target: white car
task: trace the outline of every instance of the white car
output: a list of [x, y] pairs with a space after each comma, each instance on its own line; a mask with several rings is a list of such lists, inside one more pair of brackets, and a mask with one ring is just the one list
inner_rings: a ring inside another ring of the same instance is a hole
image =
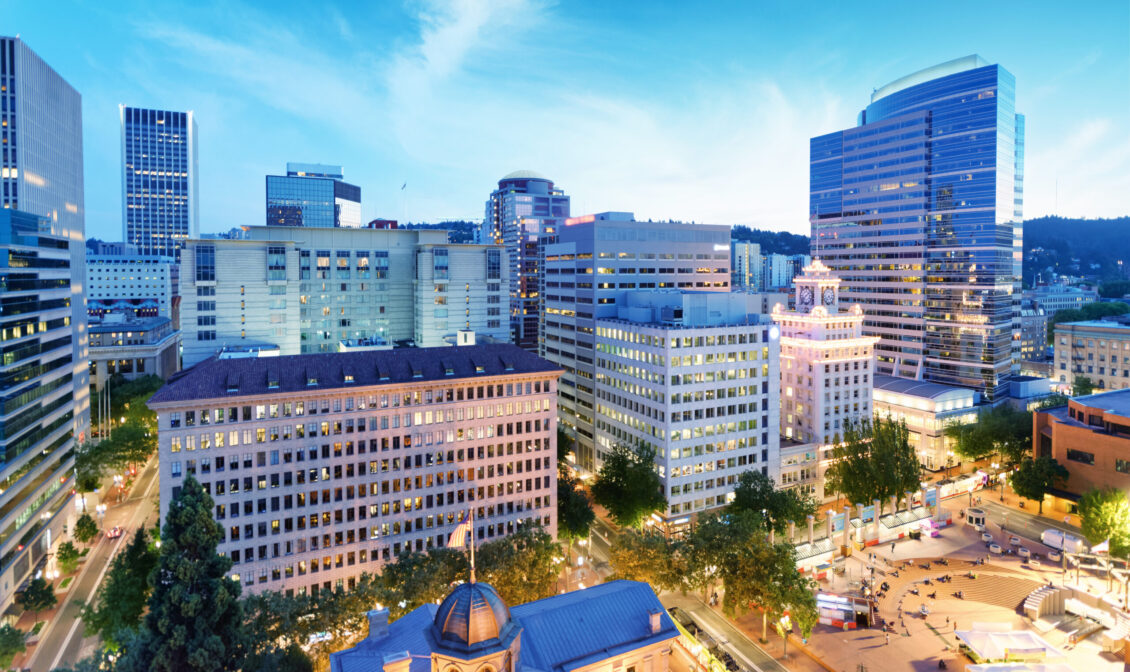
[[1019, 537], [1015, 536], [1011, 536], [1009, 540], [1009, 544], [1013, 546], [1017, 546], [1020, 545], [1021, 541]]
[[992, 543], [989, 545], [989, 549], [992, 554], [1000, 555], [1002, 553], [1002, 549], [1000, 545], [996, 543]]
[[982, 541], [987, 542], [992, 542], [993, 538], [991, 534], [987, 532], [986, 532], [981, 535], [981, 537]]
[[1020, 546], [1017, 549], [1017, 555], [1023, 558], [1031, 558], [1031, 552], [1026, 547]]

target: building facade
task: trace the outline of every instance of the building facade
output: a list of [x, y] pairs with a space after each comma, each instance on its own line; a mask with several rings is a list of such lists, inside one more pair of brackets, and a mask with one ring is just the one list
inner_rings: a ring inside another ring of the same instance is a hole
[[218, 551], [233, 560], [233, 572], [248, 591], [272, 590], [302, 592], [348, 587], [364, 572], [372, 573], [403, 551], [442, 547], [466, 510], [474, 508], [477, 541], [509, 535], [523, 525], [540, 524], [550, 535], [556, 535], [556, 451], [555, 388], [559, 369], [536, 356], [506, 344], [393, 351], [376, 351], [208, 361], [182, 374], [156, 393], [148, 404], [158, 415], [161, 519], [187, 476], [194, 476], [215, 499], [215, 519], [225, 530]]
[[1021, 308], [1020, 355], [1021, 361], [1040, 361], [1046, 358], [1048, 347], [1048, 330], [1049, 316], [1045, 309], [1028, 300], [1024, 300]]
[[809, 255], [788, 255], [772, 253], [762, 256], [761, 277], [761, 288], [768, 291], [786, 289], [791, 287], [794, 278], [802, 273], [804, 268], [811, 263], [812, 259]]
[[548, 178], [531, 171], [516, 171], [503, 177], [487, 202], [483, 228], [480, 234], [480, 242], [501, 245], [506, 248], [510, 291], [509, 316], [512, 342], [532, 352], [538, 352], [539, 309], [540, 305], [539, 241], [543, 235], [552, 235], [570, 214], [570, 198]]
[[361, 188], [344, 182], [341, 166], [299, 163], [288, 163], [286, 176], [266, 175], [266, 226], [341, 228], [360, 228], [362, 224], [361, 215]]
[[138, 317], [164, 317], [172, 320], [174, 329], [179, 328], [179, 266], [173, 258], [162, 256], [142, 256], [126, 254], [88, 254], [86, 255], [85, 282], [87, 293], [87, 312], [90, 317], [99, 317], [113, 311], [128, 310]]
[[65, 505], [70, 496], [71, 448], [88, 437], [90, 417], [88, 342], [84, 301], [85, 234], [84, 230], [82, 96], [19, 38], [0, 37], [0, 172], [0, 212], [9, 262], [0, 299], [6, 353], [0, 392], [5, 397], [3, 454], [0, 464], [0, 570], [0, 605], [7, 604], [22, 581], [43, 563], [54, 541], [59, 539], [74, 508]]
[[1091, 489], [1112, 487], [1124, 492], [1130, 489], [1130, 390], [1121, 389], [1087, 396], [1070, 398], [1065, 406], [1034, 411], [1033, 457], [1052, 457], [1069, 471], [1069, 477], [1063, 487], [1052, 491], [1050, 508], [1055, 511], [1072, 512], [1079, 497]]
[[121, 132], [123, 230], [123, 241], [136, 246], [142, 255], [151, 256], [177, 257], [186, 240], [199, 237], [197, 122], [193, 111], [186, 112], [139, 108], [119, 105]]
[[907, 423], [910, 446], [915, 449], [923, 468], [936, 472], [959, 464], [961, 460], [952, 454], [952, 440], [945, 436], [946, 426], [953, 424], [963, 425], [977, 422], [979, 393], [971, 389], [881, 375], [875, 375], [873, 397], [874, 413], [878, 416]]
[[737, 240], [731, 240], [731, 287], [735, 289], [743, 289], [749, 291], [758, 291], [762, 289], [762, 270], [763, 258], [761, 254], [760, 244]]
[[502, 314], [508, 292], [504, 270], [505, 251], [493, 245], [447, 245], [445, 230], [388, 230], [333, 228], [247, 227], [248, 240], [190, 241], [182, 266], [184, 364], [187, 368], [227, 347], [273, 343], [283, 355], [334, 351], [360, 343], [382, 348], [403, 345], [431, 347], [454, 343], [458, 330], [470, 330], [483, 339], [507, 341], [510, 327]]
[[1006, 396], [1013, 363], [1014, 332], [1019, 330], [1022, 225], [1023, 117], [1015, 113], [1015, 78], [1006, 70], [972, 55], [911, 74], [876, 90], [856, 127], [811, 139], [810, 215], [813, 253], [842, 277], [844, 300], [863, 306], [867, 334], [881, 337], [877, 349], [877, 370], [881, 373], [973, 388], [992, 400]]
[[543, 238], [544, 286], [542, 293], [542, 332], [541, 355], [565, 369], [560, 381], [558, 410], [562, 421], [576, 433], [576, 465], [582, 470], [595, 472], [602, 458], [595, 448], [595, 321], [618, 316], [617, 299], [628, 290], [678, 289], [729, 292], [729, 226], [697, 225], [675, 222], [636, 222], [631, 213], [609, 212], [571, 218], [554, 234]]
[[1049, 317], [1061, 310], [1080, 309], [1086, 305], [1098, 301], [1099, 297], [1096, 290], [1071, 286], [1059, 283], [1048, 285], [1040, 285], [1033, 289], [1024, 291], [1024, 298], [1029, 299], [1038, 307], [1043, 309]]
[[1130, 383], [1130, 325], [1112, 321], [1095, 320], [1091, 321], [1055, 324], [1055, 331], [1053, 380], [1061, 387], [1070, 388], [1079, 377], [1088, 377], [1096, 390], [1114, 390], [1126, 388]]
[[745, 293], [691, 292], [675, 290], [634, 290], [619, 297], [617, 317], [596, 320], [595, 361], [595, 441], [598, 455], [606, 454], [618, 445], [653, 448], [668, 507], [660, 517], [660, 528], [672, 533], [690, 525], [691, 516], [729, 504], [740, 473], [754, 469], [778, 479], [779, 385], [777, 331], [767, 316], [750, 310], [757, 304]]
[[121, 375], [130, 380], [154, 374], [164, 380], [179, 370], [179, 356], [180, 334], [168, 317], [138, 317], [130, 313], [123, 314], [119, 312], [92, 319], [90, 323], [90, 362], [91, 378], [96, 389], [101, 391], [112, 376]]

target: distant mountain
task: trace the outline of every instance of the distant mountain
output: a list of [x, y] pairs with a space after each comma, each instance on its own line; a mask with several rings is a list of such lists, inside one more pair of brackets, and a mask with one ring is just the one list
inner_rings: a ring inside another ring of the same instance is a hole
[[810, 241], [809, 237], [781, 231], [769, 231], [757, 229], [752, 229], [743, 225], [736, 225], [732, 227], [731, 239], [756, 243], [760, 245], [762, 254], [774, 253], [790, 255], [810, 253]]
[[1037, 279], [1050, 280], [1053, 274], [1094, 276], [1099, 280], [1123, 279], [1130, 273], [1130, 216], [1107, 219], [1087, 219], [1050, 216], [1030, 219], [1024, 222], [1023, 242], [1024, 252], [1024, 280], [1026, 285], [1032, 285]]

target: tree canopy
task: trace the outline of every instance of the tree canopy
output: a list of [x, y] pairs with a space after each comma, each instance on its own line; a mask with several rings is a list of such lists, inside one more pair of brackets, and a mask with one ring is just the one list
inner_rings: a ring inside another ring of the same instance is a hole
[[909, 431], [905, 423], [887, 418], [877, 417], [860, 423], [845, 422], [842, 440], [833, 450], [833, 460], [825, 475], [826, 489], [843, 494], [852, 503], [869, 503], [875, 499], [880, 499], [880, 511], [890, 496], [901, 497], [905, 492], [918, 490], [920, 483], [920, 463], [917, 455], [909, 443]]
[[643, 446], [633, 449], [623, 445], [617, 445], [607, 453], [592, 488], [593, 497], [597, 503], [607, 509], [614, 522], [623, 527], [639, 527], [650, 514], [663, 509], [666, 504], [661, 482], [656, 471], [654, 446]]
[[81, 616], [84, 623], [86, 636], [97, 634], [109, 650], [115, 651], [138, 630], [151, 589], [149, 578], [156, 566], [159, 554], [149, 543], [149, 538], [144, 528], [139, 528], [123, 551], [113, 559], [105, 579], [91, 603], [85, 606]]
[[595, 515], [590, 498], [581, 485], [579, 479], [575, 478], [567, 467], [558, 470], [557, 491], [558, 534], [560, 538], [572, 541], [587, 536], [590, 527], [595, 519]]
[[76, 540], [85, 545], [89, 543], [98, 533], [99, 529], [97, 524], [93, 518], [89, 513], [84, 512], [78, 519], [75, 524], [73, 534]]
[[[734, 498], [730, 505], [730, 510], [755, 512], [760, 518], [763, 510], [772, 522], [773, 529], [780, 534], [786, 530], [790, 521], [803, 524], [807, 516], [816, 512], [817, 504], [813, 497], [805, 494], [794, 488], [781, 490], [777, 488], [772, 478], [755, 469], [751, 469], [740, 474], [734, 493]], [[768, 520], [762, 523], [768, 528]]]
[[26, 647], [25, 640], [27, 634], [10, 624], [5, 623], [0, 626], [0, 669], [9, 669], [15, 656], [25, 651]]
[[1034, 459], [1029, 457], [1023, 460], [1017, 469], [1009, 477], [1009, 485], [1018, 496], [1039, 502], [1039, 512], [1042, 513], [1042, 506], [1045, 495], [1067, 479], [1069, 475], [1068, 471], [1054, 459], [1049, 457], [1041, 457]]
[[976, 422], [965, 424], [951, 423], [945, 427], [945, 435], [953, 441], [953, 449], [955, 454], [965, 459], [976, 461], [985, 459], [995, 454], [1001, 455], [1003, 462], [1010, 465], [1016, 465], [1031, 452], [1032, 424], [1032, 414], [1007, 404], [980, 410]]
[[1087, 541], [1093, 545], [1109, 540], [1110, 555], [1124, 558], [1130, 555], [1130, 505], [1125, 492], [1115, 488], [1091, 489], [1083, 495], [1078, 506], [1078, 512], [1082, 519], [1082, 531]]
[[54, 607], [57, 601], [52, 584], [41, 577], [31, 579], [23, 591], [16, 594], [15, 603], [24, 610], [33, 612], [34, 617], [38, 621], [38, 613]]
[[1073, 379], [1071, 397], [1077, 397], [1086, 396], [1094, 393], [1095, 386], [1091, 378], [1077, 374]]

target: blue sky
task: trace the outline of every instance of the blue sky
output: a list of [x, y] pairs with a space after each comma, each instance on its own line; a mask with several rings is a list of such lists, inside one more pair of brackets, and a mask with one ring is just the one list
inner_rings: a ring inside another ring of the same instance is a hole
[[83, 94], [88, 236], [120, 240], [120, 134], [117, 104], [196, 110], [199, 126], [201, 231], [263, 223], [264, 174], [282, 172], [288, 160], [342, 164], [348, 181], [362, 186], [363, 218], [386, 217], [416, 221], [482, 217], [484, 201], [500, 176], [516, 169], [533, 169], [552, 178], [573, 197], [573, 213], [626, 209], [642, 217], [751, 225], [807, 233], [808, 138], [850, 126], [873, 88], [923, 67], [975, 52], [1007, 67], [1017, 78], [1017, 110], [1027, 115], [1026, 215], [1115, 216], [1130, 212], [1130, 2], [945, 3], [643, 2], [504, 0], [496, 2], [242, 3], [87, 2], [0, 0], [0, 34], [18, 34]]

